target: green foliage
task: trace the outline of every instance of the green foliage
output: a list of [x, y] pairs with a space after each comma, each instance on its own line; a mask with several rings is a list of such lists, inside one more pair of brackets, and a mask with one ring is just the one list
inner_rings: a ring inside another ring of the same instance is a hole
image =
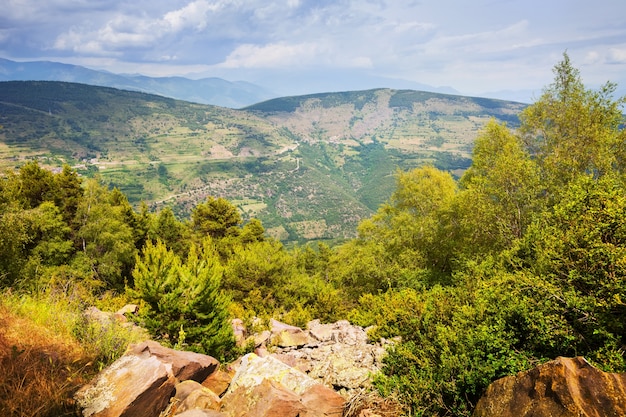
[[77, 215], [78, 228], [76, 236], [80, 251], [77, 255], [77, 260], [84, 268], [92, 270], [97, 279], [117, 289], [122, 289], [125, 283], [129, 279], [137, 250], [135, 244], [132, 226], [127, 223], [128, 219], [125, 214], [127, 207], [116, 205], [115, 197], [111, 198], [109, 191], [94, 179], [87, 181], [84, 197], [78, 206]]
[[[396, 393], [415, 415], [470, 415], [475, 402], [494, 379], [520, 371], [557, 356], [584, 356], [605, 370], [621, 371], [626, 368], [623, 346], [626, 342], [625, 314], [626, 207], [623, 162], [625, 136], [620, 108], [625, 99], [611, 100], [614, 85], [608, 84], [598, 92], [586, 91], [567, 56], [555, 69], [556, 79], [539, 100], [524, 111], [519, 137], [492, 120], [475, 142], [472, 165], [459, 181], [458, 190], [434, 179], [443, 178], [439, 172], [418, 171], [401, 178], [390, 203], [383, 206], [375, 216], [360, 224], [360, 239], [339, 249], [335, 258], [344, 264], [330, 271], [339, 275], [343, 284], [355, 284], [364, 290], [350, 319], [365, 326], [373, 325], [372, 338], [402, 336], [386, 356], [384, 372], [376, 378], [376, 385], [383, 394]], [[399, 279], [410, 266], [421, 273], [413, 280]], [[383, 293], [382, 279], [394, 283]]]
[[162, 243], [158, 242], [154, 245], [148, 242], [137, 261], [133, 273], [135, 288], [129, 290], [130, 294], [142, 300], [147, 306], [142, 316], [144, 324], [153, 336], [174, 345], [214, 356], [219, 359], [224, 359], [234, 346], [232, 330], [228, 322], [228, 307], [231, 301], [220, 288], [223, 270], [209, 240], [202, 248], [192, 245], [185, 263]]
[[557, 193], [559, 188], [583, 173], [591, 174], [597, 177], [614, 171], [623, 172], [625, 160], [624, 142], [626, 133], [622, 128], [623, 120], [622, 107], [626, 101], [626, 96], [615, 100], [611, 98], [616, 88], [615, 84], [608, 82], [598, 91], [587, 90], [580, 77], [578, 70], [572, 66], [568, 55], [564, 54], [563, 60], [554, 67], [555, 81], [545, 89], [539, 100], [521, 113], [522, 129], [526, 143], [535, 155], [542, 169], [544, 180], [550, 193]]
[[236, 207], [227, 200], [223, 198], [214, 198], [209, 196], [206, 202], [198, 205], [194, 208], [191, 214], [191, 225], [193, 232], [201, 236], [209, 236], [217, 239], [239, 234], [239, 226], [242, 220], [239, 212]]

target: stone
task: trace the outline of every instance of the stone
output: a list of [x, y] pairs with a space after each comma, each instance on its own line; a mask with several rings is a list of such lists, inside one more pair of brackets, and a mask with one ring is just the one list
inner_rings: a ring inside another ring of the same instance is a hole
[[280, 347], [296, 347], [303, 346], [309, 343], [309, 338], [308, 333], [295, 326], [291, 326], [273, 319], [270, 320], [271, 334], [271, 343]]
[[193, 410], [188, 410], [176, 415], [176, 417], [230, 417], [226, 414], [218, 411], [212, 410], [207, 410], [195, 409]]
[[168, 364], [171, 368], [174, 375], [179, 381], [188, 380], [193, 380], [199, 382], [204, 380], [219, 367], [219, 362], [210, 356], [188, 351], [179, 351], [163, 347], [158, 343], [154, 341], [146, 341], [129, 347], [128, 352], [135, 355], [150, 355], [156, 357], [162, 362]]
[[206, 378], [202, 383], [203, 386], [209, 389], [219, 396], [225, 392], [229, 386], [235, 372], [229, 372], [218, 369]]
[[473, 417], [532, 417], [577, 417], [584, 416], [595, 417], [626, 416], [626, 373], [606, 373], [592, 366], [583, 357], [569, 358], [560, 357], [555, 360], [546, 363], [528, 371], [499, 379], [490, 385], [476, 406]]
[[177, 406], [177, 413], [189, 410], [196, 409], [214, 410], [219, 411], [221, 407], [221, 400], [219, 396], [207, 388], [200, 386], [200, 388], [193, 391]]
[[165, 409], [174, 390], [176, 379], [169, 368], [154, 356], [146, 357], [140, 357], [132, 354], [123, 356], [96, 376], [94, 380], [80, 389], [74, 397], [82, 411], [83, 417], [113, 417], [126, 416], [157, 417]]
[[153, 341], [148, 341], [130, 346], [124, 355], [97, 375], [95, 379], [76, 392], [75, 398], [85, 417], [112, 417], [125, 416], [156, 417], [165, 410], [175, 390], [176, 383], [181, 380], [203, 380], [220, 365], [214, 358], [191, 352], [181, 352], [166, 348]]
[[262, 383], [264, 379], [272, 380], [279, 383], [287, 389], [292, 391], [298, 395], [303, 393], [318, 382], [312, 379], [305, 374], [293, 368], [270, 356], [261, 358], [252, 352], [242, 357], [237, 370], [225, 395], [225, 396], [241, 387], [248, 388], [252, 388]]
[[124, 316], [127, 314], [136, 315], [139, 309], [139, 306], [135, 304], [127, 304], [116, 312], [116, 314], [119, 314]]
[[231, 417], [300, 417], [306, 408], [300, 400], [299, 396], [292, 391], [287, 389], [279, 383], [275, 381], [267, 379], [263, 379], [252, 387], [240, 386], [232, 391], [229, 390], [223, 399], [224, 403], [223, 411]]
[[301, 400], [307, 411], [300, 417], [342, 417], [346, 402], [343, 397], [333, 390], [320, 384], [316, 384], [301, 394]]
[[240, 347], [246, 344], [247, 333], [246, 329], [242, 320], [236, 318], [231, 320], [231, 325], [236, 343], [236, 345]]

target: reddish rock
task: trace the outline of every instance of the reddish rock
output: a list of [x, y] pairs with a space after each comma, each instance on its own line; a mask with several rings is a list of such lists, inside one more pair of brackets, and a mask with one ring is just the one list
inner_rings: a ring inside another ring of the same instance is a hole
[[309, 341], [308, 333], [295, 326], [288, 325], [273, 319], [270, 320], [271, 332], [271, 343], [272, 343], [280, 347], [294, 347], [306, 345]]
[[202, 383], [203, 386], [209, 389], [219, 396], [223, 394], [228, 388], [232, 379], [234, 372], [230, 373], [219, 369], [208, 376]]
[[176, 415], [176, 417], [228, 417], [228, 415], [218, 411], [212, 410], [205, 410], [196, 409], [192, 410], [188, 410], [182, 413]]
[[117, 417], [121, 416], [146, 417], [157, 417], [166, 408], [179, 380], [203, 380], [220, 365], [214, 358], [191, 352], [181, 352], [166, 348], [153, 341], [150, 341], [131, 346], [125, 355], [106, 368], [92, 381], [77, 392], [75, 398], [85, 417]]
[[179, 351], [163, 347], [158, 343], [151, 340], [129, 347], [128, 353], [139, 356], [144, 355], [154, 356], [162, 362], [171, 366], [172, 372], [179, 381], [190, 380], [201, 382], [219, 367], [219, 362], [215, 359], [209, 356], [187, 351]]
[[572, 358], [559, 358], [514, 376], [502, 378], [491, 384], [476, 406], [473, 417], [611, 417], [626, 416], [626, 373], [605, 373], [592, 366], [582, 357]]
[[125, 355], [103, 371], [90, 383], [82, 388], [76, 393], [75, 398], [85, 417], [117, 417], [121, 416], [146, 417], [157, 417], [166, 407], [174, 391], [176, 379], [165, 365], [155, 357], [142, 358], [135, 355]]
[[252, 388], [248, 388], [243, 386], [229, 393], [224, 397], [222, 411], [231, 417], [300, 417], [305, 410], [305, 407], [300, 400], [298, 395], [284, 387], [278, 382], [265, 379], [260, 383]]
[[301, 395], [301, 401], [306, 408], [306, 412], [299, 417], [342, 417], [344, 408], [346, 402], [344, 398], [335, 391], [318, 383], [310, 388]]

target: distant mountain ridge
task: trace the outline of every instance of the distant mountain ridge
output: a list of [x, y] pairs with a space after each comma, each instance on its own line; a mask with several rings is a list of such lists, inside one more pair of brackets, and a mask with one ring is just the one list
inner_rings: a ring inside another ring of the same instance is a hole
[[202, 104], [209, 104], [232, 108], [240, 108], [275, 97], [276, 95], [255, 84], [242, 81], [231, 82], [217, 77], [197, 79], [198, 80], [181, 77], [151, 77], [140, 75], [127, 75], [89, 69], [82, 66], [46, 61], [18, 62], [0, 58], [0, 81], [57, 81], [72, 82], [149, 93]]

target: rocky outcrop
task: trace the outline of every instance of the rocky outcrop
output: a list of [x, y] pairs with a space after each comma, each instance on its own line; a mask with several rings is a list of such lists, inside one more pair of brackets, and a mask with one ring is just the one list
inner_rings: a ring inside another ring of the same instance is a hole
[[312, 417], [341, 416], [345, 400], [338, 393], [314, 380], [303, 373], [270, 356], [266, 357], [260, 357], [252, 353], [243, 357], [238, 365], [237, 370], [228, 389], [222, 399], [224, 405], [222, 410], [231, 417], [256, 416], [305, 416]]
[[370, 344], [364, 329], [344, 321], [331, 324], [322, 324], [318, 321], [310, 322], [306, 330], [273, 320], [270, 329], [249, 336], [241, 321], [232, 321], [237, 330], [239, 344], [250, 346], [253, 342], [259, 354], [248, 354], [225, 369], [220, 369], [217, 360], [204, 355], [167, 349], [152, 341], [132, 346], [124, 356], [100, 373], [91, 383], [79, 390], [75, 398], [85, 416], [104, 417], [130, 416], [163, 417], [186, 416], [256, 417], [261, 416], [340, 417], [352, 389], [367, 387], [371, 373], [378, 371], [385, 351], [384, 343]]
[[[351, 397], [353, 390], [370, 387], [370, 377], [382, 368], [382, 359], [386, 353], [386, 346], [391, 342], [382, 340], [377, 343], [369, 343], [366, 329], [355, 326], [344, 320], [329, 324], [322, 324], [317, 319], [308, 323], [306, 331], [295, 327], [290, 329], [292, 339], [298, 338], [299, 342], [288, 345], [284, 341], [285, 327], [281, 326], [275, 329], [274, 321], [267, 349], [264, 345], [259, 346], [262, 355], [269, 355], [305, 373], [316, 381], [340, 391], [347, 398]], [[278, 339], [276, 335], [282, 335]]]
[[477, 404], [473, 416], [478, 417], [610, 417], [626, 416], [626, 374], [606, 373], [592, 366], [583, 357], [569, 358], [561, 357], [518, 375], [502, 378], [492, 383]]
[[190, 352], [181, 352], [165, 348], [153, 341], [131, 346], [126, 354], [103, 371], [91, 382], [76, 393], [75, 398], [85, 417], [158, 416], [167, 406], [178, 381], [189, 380], [202, 381], [218, 367], [219, 363], [211, 357]]

